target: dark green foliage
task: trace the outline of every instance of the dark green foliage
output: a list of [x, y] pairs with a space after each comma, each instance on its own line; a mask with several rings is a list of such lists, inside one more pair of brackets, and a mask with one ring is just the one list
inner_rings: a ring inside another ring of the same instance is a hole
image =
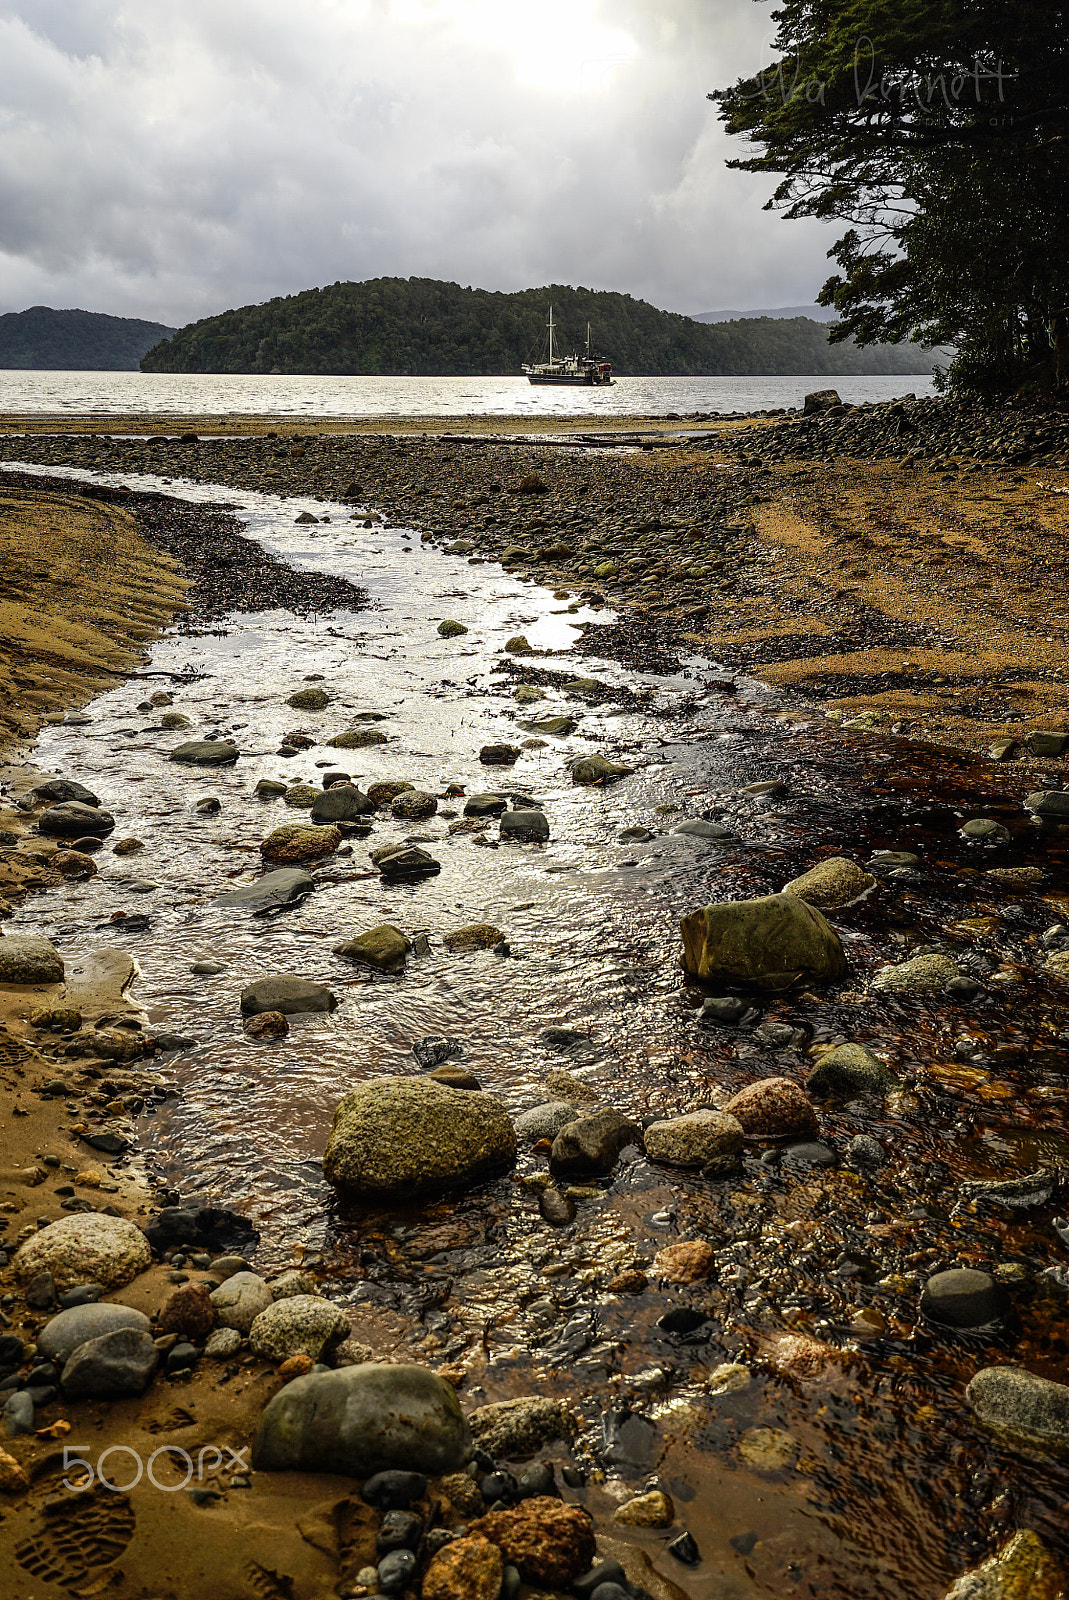
[[844, 375], [850, 373], [928, 373], [933, 363], [920, 348], [865, 350], [829, 344], [827, 326], [804, 319], [751, 319], [712, 325], [660, 310], [626, 295], [558, 285], [506, 294], [425, 279], [380, 278], [359, 283], [342, 283], [239, 309], [193, 324], [151, 350], [141, 361], [143, 371], [384, 375], [518, 375], [523, 362], [539, 356], [551, 302], [559, 343], [566, 351], [585, 340], [586, 321], [590, 321], [597, 350], [611, 360], [615, 372], [638, 375]]
[[833, 339], [852, 335], [862, 342], [907, 339], [958, 346], [948, 381], [958, 391], [992, 395], [1027, 384], [1069, 384], [1069, 7], [1050, 0], [786, 0], [776, 12], [775, 59], [758, 75], [712, 95], [730, 132], [748, 139], [757, 152], [729, 165], [782, 176], [769, 205], [782, 207], [788, 217], [815, 216], [849, 223], [830, 253], [842, 269], [826, 283], [819, 300], [841, 313]]
[[79, 310], [56, 310], [38, 305], [22, 312], [0, 315], [0, 369], [119, 370], [138, 371], [140, 358], [149, 348], [175, 331], [163, 324]]

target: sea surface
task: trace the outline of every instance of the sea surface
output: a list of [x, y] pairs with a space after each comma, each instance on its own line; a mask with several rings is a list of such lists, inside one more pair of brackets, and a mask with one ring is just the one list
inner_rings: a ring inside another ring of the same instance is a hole
[[673, 413], [750, 411], [800, 405], [809, 391], [834, 385], [844, 402], [878, 402], [911, 393], [922, 396], [934, 393], [930, 377], [912, 375], [832, 378], [826, 376], [756, 377], [618, 377], [610, 387], [573, 389], [532, 386], [522, 377], [333, 377], [305, 376], [154, 374], [118, 372], [0, 370], [0, 413], [63, 412], [84, 413], [272, 414], [309, 417], [506, 416], [634, 415], [661, 416]]

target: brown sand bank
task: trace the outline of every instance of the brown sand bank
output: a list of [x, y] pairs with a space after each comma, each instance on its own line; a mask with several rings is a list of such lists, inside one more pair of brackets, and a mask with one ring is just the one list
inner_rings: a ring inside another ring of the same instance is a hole
[[0, 753], [29, 738], [44, 724], [133, 671], [145, 643], [155, 636], [179, 606], [185, 585], [173, 560], [157, 552], [140, 534], [134, 516], [119, 508], [47, 490], [11, 489], [0, 484], [0, 558], [4, 579], [0, 595]]

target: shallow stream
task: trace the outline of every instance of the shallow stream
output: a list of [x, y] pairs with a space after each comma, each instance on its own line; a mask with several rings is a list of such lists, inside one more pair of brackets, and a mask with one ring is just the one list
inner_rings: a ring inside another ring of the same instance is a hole
[[[474, 1401], [545, 1389], [568, 1395], [591, 1428], [584, 1443], [608, 1476], [588, 1492], [597, 1510], [660, 1474], [704, 1557], [689, 1570], [663, 1552], [669, 1535], [640, 1535], [657, 1567], [697, 1600], [774, 1595], [931, 1600], [1014, 1525], [1033, 1527], [1065, 1555], [1068, 1472], [996, 1449], [974, 1426], [962, 1392], [975, 1369], [1007, 1358], [1065, 1382], [1069, 1253], [1050, 1224], [1065, 1200], [1023, 1213], [977, 1206], [967, 1182], [1043, 1168], [1069, 1182], [1069, 990], [1041, 977], [1043, 931], [1069, 917], [1066, 831], [1038, 829], [1003, 775], [976, 760], [835, 730], [753, 682], [725, 683], [714, 662], [686, 659], [672, 675], [643, 674], [575, 648], [581, 624], [612, 621], [484, 563], [421, 544], [418, 533], [349, 520], [349, 507], [308, 500], [320, 524], [294, 525], [304, 502], [175, 482], [166, 493], [235, 507], [250, 536], [287, 561], [344, 575], [369, 590], [370, 609], [301, 619], [283, 611], [235, 616], [209, 632], [177, 628], [155, 646], [146, 671], [41, 736], [34, 760], [90, 786], [143, 851], [123, 858], [102, 850], [97, 878], [28, 899], [17, 926], [49, 934], [65, 954], [119, 941], [141, 966], [135, 994], [151, 1026], [197, 1039], [164, 1068], [181, 1093], [138, 1126], [148, 1169], [163, 1187], [247, 1212], [262, 1232], [259, 1264], [320, 1257], [328, 1291], [351, 1311], [356, 1338], [468, 1372], [463, 1393]], [[431, 1034], [459, 1039], [465, 1065], [515, 1113], [551, 1098], [543, 1079], [556, 1066], [589, 1078], [608, 1102], [640, 1119], [686, 1111], [773, 1072], [804, 1081], [811, 1045], [852, 1038], [882, 1052], [908, 1091], [890, 1106], [823, 1106], [821, 1134], [837, 1165], [802, 1168], [747, 1156], [742, 1175], [715, 1183], [626, 1154], [612, 1180], [591, 1186], [570, 1228], [551, 1229], [537, 1210], [545, 1154], [522, 1152], [516, 1172], [462, 1196], [377, 1214], [337, 1201], [318, 1166], [335, 1103], [357, 1080], [420, 1071], [411, 1046]], [[846, 990], [758, 1002], [739, 1027], [702, 1023], [679, 969], [678, 917], [710, 900], [770, 893], [825, 856], [842, 853], [860, 862], [883, 849], [917, 852], [923, 863], [834, 917], [854, 969]], [[448, 833], [465, 801], [444, 799], [427, 823], [397, 824], [385, 813], [319, 870], [313, 896], [273, 919], [239, 915], [212, 902], [258, 873], [264, 834], [305, 814], [252, 794], [260, 777], [319, 785], [328, 769], [367, 783], [399, 778], [442, 796], [447, 786], [526, 794], [546, 809], [548, 845], [497, 844], [497, 831]], [[1006, 1326], [955, 1336], [919, 1322], [918, 1291], [929, 1274], [954, 1264], [1001, 1268], [1015, 1307]], [[331, 1015], [297, 1018], [286, 1042], [260, 1043], [243, 1034], [237, 997], [250, 980], [278, 971], [329, 982], [341, 1002]], [[933, 945], [951, 953], [979, 988], [970, 1001], [879, 994], [867, 986], [877, 968]], [[332, 954], [334, 943], [383, 921], [431, 942], [400, 978], [373, 976]], [[705, 1237], [719, 1252], [713, 1281], [682, 1289], [659, 1285], [650, 1264], [664, 1243]], [[370, 847], [403, 836], [418, 839], [442, 865], [438, 877], [386, 888], [366, 858]], [[543, 737], [510, 768], [480, 766], [482, 745], [532, 738], [523, 721], [566, 712], [579, 722], [570, 738]], [[211, 773], [168, 761], [178, 742], [213, 733], [236, 740], [238, 764]], [[573, 786], [566, 762], [598, 750], [637, 769], [607, 789]], [[441, 936], [475, 921], [500, 927], [512, 953], [448, 954]], [[780, 1429], [794, 1443], [772, 1473], [748, 1465], [738, 1446], [752, 1428]], [[846, 1144], [861, 1131], [881, 1142], [887, 1162], [868, 1176], [845, 1165]], [[727, 846], [670, 831], [683, 817], [706, 817], [735, 830]], [[976, 814], [1006, 823], [1009, 843], [973, 845], [957, 831]], [[351, 752], [324, 743], [349, 725], [380, 728], [387, 744]], [[285, 699], [318, 675], [333, 701], [325, 712], [293, 711]], [[147, 696], [162, 686], [195, 729], [165, 732]], [[708, 1375], [726, 1361], [750, 1366], [747, 1388], [718, 1394]], [[293, 757], [278, 755], [282, 734], [300, 728], [318, 742]], [[541, 1030], [565, 1025], [587, 1043], [553, 1049]], [[542, 685], [547, 699], [520, 706], [511, 693], [522, 680]], [[1005, 866], [1041, 869], [1035, 884], [989, 877]], [[694, 1311], [686, 1332], [657, 1325], [679, 1307]], [[505, 655], [516, 633], [545, 656]], [[470, 630], [458, 639], [436, 634], [449, 617]], [[784, 790], [760, 796], [739, 791], [772, 779]], [[220, 962], [218, 976], [194, 976], [194, 961]], [[161, 489], [160, 479], [122, 477], [131, 488]], [[567, 692], [577, 676], [609, 688]], [[193, 811], [210, 794], [218, 814]]]

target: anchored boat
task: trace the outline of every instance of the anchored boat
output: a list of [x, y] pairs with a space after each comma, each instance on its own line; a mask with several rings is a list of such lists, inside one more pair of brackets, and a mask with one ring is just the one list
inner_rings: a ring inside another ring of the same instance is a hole
[[612, 384], [611, 363], [591, 354], [591, 337], [589, 321], [587, 327], [585, 354], [557, 355], [555, 349], [553, 311], [550, 306], [548, 328], [549, 335], [548, 361], [524, 364], [522, 369], [531, 384], [584, 386]]

